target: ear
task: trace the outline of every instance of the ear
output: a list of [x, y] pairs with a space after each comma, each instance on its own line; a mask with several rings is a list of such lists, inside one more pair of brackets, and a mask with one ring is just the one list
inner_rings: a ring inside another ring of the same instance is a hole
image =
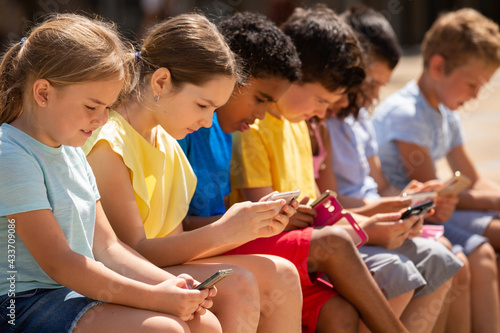
[[440, 79], [441, 77], [445, 76], [445, 67], [446, 61], [443, 56], [442, 56], [438, 54], [434, 54], [429, 60], [429, 72], [432, 78], [436, 80]]
[[169, 92], [170, 92], [172, 88], [171, 75], [170, 71], [166, 68], [163, 67], [156, 70], [152, 75], [151, 81], [151, 85], [152, 91], [154, 95], [164, 95]]
[[36, 103], [39, 107], [45, 107], [48, 105], [49, 99], [49, 95], [51, 92], [52, 88], [53, 88], [48, 80], [44, 79], [37, 79], [33, 85], [33, 93], [34, 99]]

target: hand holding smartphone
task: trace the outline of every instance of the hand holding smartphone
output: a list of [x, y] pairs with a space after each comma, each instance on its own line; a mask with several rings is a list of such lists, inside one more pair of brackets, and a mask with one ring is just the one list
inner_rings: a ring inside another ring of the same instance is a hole
[[270, 196], [267, 201], [273, 201], [283, 199], [286, 201], [286, 205], [290, 205], [293, 200], [298, 198], [300, 195], [300, 190], [295, 190], [291, 191], [283, 192], [276, 193]]
[[401, 219], [405, 219], [411, 216], [416, 215], [424, 215], [430, 211], [431, 209], [435, 207], [434, 202], [433, 200], [428, 200], [426, 201], [411, 207], [409, 207], [402, 213], [401, 218]]
[[472, 181], [466, 176], [461, 174], [460, 171], [456, 171], [453, 177], [452, 177], [445, 182], [442, 188], [438, 191], [438, 195], [443, 196], [455, 196], [467, 188], [468, 188]]
[[332, 225], [343, 218], [346, 219], [352, 228], [348, 231], [357, 247], [359, 247], [367, 242], [368, 236], [349, 213], [345, 211], [339, 202], [335, 198], [336, 194], [334, 191], [327, 190], [311, 204], [311, 207], [315, 209], [317, 213], [316, 217], [314, 219], [314, 226]]
[[220, 270], [194, 288], [199, 290], [212, 288], [214, 285], [226, 277], [232, 274], [234, 270], [230, 269], [226, 269], [224, 270]]

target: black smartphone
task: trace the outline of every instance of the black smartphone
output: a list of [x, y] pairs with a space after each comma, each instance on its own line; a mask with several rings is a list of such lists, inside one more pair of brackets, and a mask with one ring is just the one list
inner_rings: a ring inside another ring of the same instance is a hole
[[226, 270], [221, 270], [217, 271], [217, 272], [194, 288], [199, 290], [204, 289], [211, 288], [217, 283], [226, 277], [232, 274], [234, 270], [230, 269], [224, 269]]
[[433, 200], [430, 200], [426, 201], [411, 207], [408, 207], [407, 210], [402, 213], [401, 218], [401, 219], [405, 219], [413, 215], [422, 215], [426, 214], [429, 210], [435, 207], [434, 202]]

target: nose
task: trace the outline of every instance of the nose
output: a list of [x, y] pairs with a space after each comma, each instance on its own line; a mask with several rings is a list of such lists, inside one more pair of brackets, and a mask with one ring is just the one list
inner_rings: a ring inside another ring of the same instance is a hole
[[109, 111], [106, 107], [103, 112], [98, 113], [98, 115], [92, 122], [96, 124], [99, 127], [103, 126], [107, 122], [109, 115]]
[[212, 126], [213, 114], [215, 113], [211, 112], [213, 113], [209, 113], [209, 115], [203, 119], [199, 121], [199, 125], [202, 127], [210, 128]]
[[481, 88], [481, 86], [480, 86], [476, 88], [472, 91], [472, 97], [470, 98], [475, 99], [478, 97], [479, 92]]
[[316, 108], [313, 113], [315, 115], [321, 119], [323, 119], [325, 117], [328, 107], [328, 105], [323, 106], [325, 107]]
[[266, 103], [264, 105], [256, 107], [253, 113], [253, 116], [258, 119], [263, 120], [269, 107], [269, 105], [270, 104]]

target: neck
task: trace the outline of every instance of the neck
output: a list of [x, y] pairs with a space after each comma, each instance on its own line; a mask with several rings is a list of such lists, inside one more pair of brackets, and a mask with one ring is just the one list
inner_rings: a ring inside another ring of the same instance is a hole
[[424, 70], [417, 83], [419, 88], [427, 101], [433, 108], [437, 110], [440, 103], [440, 102], [435, 90], [434, 83], [428, 72], [429, 71]]
[[134, 97], [129, 100], [126, 104], [116, 110], [142, 137], [149, 142], [154, 146], [156, 141], [156, 128], [158, 124], [153, 115], [154, 113], [150, 106], [145, 105], [145, 103], [138, 100]]

